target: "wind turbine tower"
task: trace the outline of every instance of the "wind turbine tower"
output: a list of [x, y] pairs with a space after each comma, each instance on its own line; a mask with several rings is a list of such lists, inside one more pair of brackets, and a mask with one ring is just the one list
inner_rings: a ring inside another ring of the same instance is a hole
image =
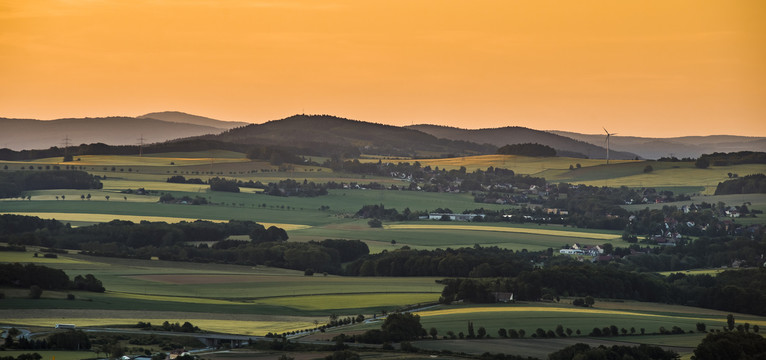
[[616, 133], [610, 133], [604, 128], [603, 128], [606, 134], [606, 142], [605, 140], [606, 146], [606, 162], [607, 166], [609, 164], [610, 154], [610, 147], [609, 145], [610, 141], [610, 136], [612, 135], [616, 135]]

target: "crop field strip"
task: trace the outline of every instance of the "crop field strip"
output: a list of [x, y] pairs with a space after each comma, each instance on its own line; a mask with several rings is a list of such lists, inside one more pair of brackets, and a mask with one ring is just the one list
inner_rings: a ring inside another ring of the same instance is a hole
[[418, 230], [457, 230], [480, 231], [509, 232], [545, 235], [566, 237], [605, 240], [614, 240], [619, 238], [619, 235], [598, 233], [580, 232], [559, 230], [535, 229], [514, 227], [463, 225], [434, 225], [430, 224], [426, 225], [422, 224], [395, 224], [393, 225], [386, 225], [384, 229], [395, 230], [399, 229]]
[[[228, 222], [228, 220], [188, 218], [155, 216], [121, 215], [81, 213], [57, 213], [35, 212], [0, 212], [0, 214], [12, 214], [28, 216], [35, 216], [46, 219], [56, 219], [62, 221], [76, 221], [99, 222], [108, 222], [116, 219], [135, 222], [145, 221], [156, 222], [177, 223], [182, 221], [189, 222], [193, 222], [199, 220], [203, 220], [213, 222]], [[260, 224], [266, 227], [275, 226], [288, 230], [308, 229], [312, 226], [306, 225], [292, 224], [272, 223], [265, 223], [261, 222]]]
[[[434, 316], [475, 314], [484, 313], [505, 313], [509, 312], [530, 313], [539, 313], [554, 314], [555, 318], [565, 314], [583, 314], [588, 316], [601, 315], [610, 315], [629, 316], [668, 319], [675, 319], [689, 321], [715, 323], [725, 323], [725, 317], [717, 317], [719, 318], [656, 314], [643, 312], [601, 309], [597, 308], [563, 308], [551, 307], [529, 306], [514, 306], [510, 307], [477, 307], [431, 310], [416, 313], [423, 318]], [[751, 325], [766, 326], [766, 319], [760, 320], [750, 320]]]

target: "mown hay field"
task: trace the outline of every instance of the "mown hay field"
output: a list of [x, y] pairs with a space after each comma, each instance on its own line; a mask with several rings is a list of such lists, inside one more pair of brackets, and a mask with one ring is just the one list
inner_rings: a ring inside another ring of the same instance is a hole
[[406, 245], [416, 249], [425, 249], [470, 247], [477, 244], [483, 246], [495, 246], [515, 250], [526, 249], [530, 251], [543, 250], [550, 248], [559, 248], [576, 243], [588, 245], [595, 245], [611, 242], [622, 241], [617, 234], [609, 233], [573, 231], [565, 231], [563, 227], [543, 226], [536, 228], [511, 225], [507, 226], [457, 225], [439, 222], [418, 224], [386, 224], [383, 228], [375, 229], [369, 228], [365, 221], [358, 220], [335, 224], [316, 226], [309, 229], [295, 230], [289, 233], [294, 242], [328, 238], [360, 239], [368, 243], [372, 252], [389, 251]]
[[[741, 176], [758, 173], [766, 173], [766, 166], [762, 164], [751, 164], [727, 166], [712, 166], [706, 169], [698, 169], [691, 163], [679, 163], [657, 162], [652, 161], [638, 164], [620, 164], [581, 169], [570, 172], [557, 174], [548, 174], [545, 179], [556, 181], [561, 181], [596, 186], [604, 186], [617, 187], [621, 186], [634, 187], [675, 188], [683, 189], [691, 187], [704, 188], [700, 193], [704, 195], [712, 195], [719, 182], [729, 180], [728, 173], [736, 173]], [[648, 165], [652, 166], [654, 170], [648, 173], [643, 172], [643, 168]]]
[[[530, 175], [537, 174], [550, 169], [568, 169], [570, 165], [574, 166], [579, 163], [583, 167], [589, 167], [605, 164], [605, 160], [601, 159], [583, 159], [563, 157], [533, 157], [510, 155], [480, 155], [476, 156], [472, 156], [449, 158], [408, 160], [392, 160], [386, 161], [391, 163], [406, 162], [413, 163], [417, 161], [423, 166], [430, 166], [434, 169], [437, 165], [440, 169], [454, 170], [464, 167], [470, 172], [478, 169], [485, 170], [490, 167], [511, 169], [518, 174], [523, 174]], [[637, 162], [633, 160], [613, 160], [609, 163], [626, 163]], [[377, 162], [379, 159], [359, 159], [363, 162]]]

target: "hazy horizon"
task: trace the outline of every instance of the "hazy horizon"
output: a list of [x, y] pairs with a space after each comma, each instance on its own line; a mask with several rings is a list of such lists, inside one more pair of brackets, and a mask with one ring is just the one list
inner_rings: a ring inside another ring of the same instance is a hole
[[766, 23], [761, 20], [766, 2], [747, 0], [613, 2], [604, 0], [568, 1], [513, 1], [485, 0], [467, 3], [430, 0], [373, 2], [338, 0], [328, 3], [305, 0], [284, 1], [256, 0], [178, 2], [165, 0], [113, 1], [44, 0], [6, 3], [0, 10], [0, 74], [5, 85], [0, 90], [0, 108], [4, 117], [47, 119], [115, 116], [170, 109], [221, 120], [260, 123], [302, 113], [323, 114], [400, 126], [422, 123], [465, 128], [523, 127], [600, 134], [603, 127], [624, 136], [663, 137], [716, 135], [766, 136]]

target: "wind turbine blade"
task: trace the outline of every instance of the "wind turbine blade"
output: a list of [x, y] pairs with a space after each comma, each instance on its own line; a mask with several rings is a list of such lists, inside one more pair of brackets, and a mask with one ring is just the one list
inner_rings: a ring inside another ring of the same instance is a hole
[[602, 127], [607, 135], [608, 136], [611, 134], [604, 128], [606, 127]]

